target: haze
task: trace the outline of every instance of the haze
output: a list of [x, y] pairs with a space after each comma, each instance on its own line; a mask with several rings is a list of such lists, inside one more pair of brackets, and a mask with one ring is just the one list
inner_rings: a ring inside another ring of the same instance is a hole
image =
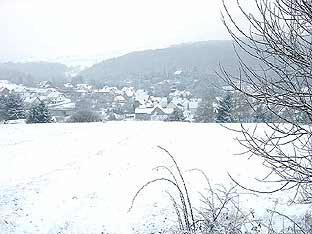
[[155, 1], [139, 0], [45, 0], [0, 0], [0, 7], [0, 61], [21, 61], [26, 59], [47, 60], [68, 56], [86, 57], [99, 56], [110, 57], [136, 50], [165, 47], [174, 44], [193, 41], [229, 39], [228, 35], [221, 21], [221, 0], [159, 0]]

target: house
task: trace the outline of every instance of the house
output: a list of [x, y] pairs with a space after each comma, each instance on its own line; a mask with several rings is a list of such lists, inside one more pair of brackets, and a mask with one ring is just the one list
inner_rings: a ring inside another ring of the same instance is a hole
[[126, 101], [124, 97], [120, 95], [119, 95], [115, 97], [114, 100], [116, 102], [120, 104], [126, 103], [124, 102]]
[[10, 92], [10, 90], [8, 88], [4, 87], [0, 87], [0, 95], [4, 95], [5, 96], [9, 94]]
[[190, 91], [186, 91], [186, 90], [181, 91], [176, 89], [173, 89], [171, 93], [168, 95], [173, 98], [174, 97], [186, 98], [190, 98], [192, 95]]
[[39, 97], [35, 96], [27, 96], [24, 100], [26, 110], [27, 109], [31, 109], [32, 107], [37, 105], [41, 103], [41, 99]]
[[154, 108], [153, 107], [149, 107], [141, 106], [135, 109], [135, 119], [138, 120], [149, 120], [151, 119], [150, 116]]
[[54, 88], [54, 87], [51, 81], [42, 81], [39, 83], [39, 87], [42, 88]]
[[191, 100], [188, 104], [188, 110], [192, 113], [190, 114], [195, 115], [197, 111], [199, 104], [201, 101], [202, 100], [196, 100], [195, 99]]
[[93, 87], [93, 86], [86, 84], [77, 84], [75, 89], [74, 87], [74, 92], [76, 97], [86, 96], [86, 95], [94, 92], [96, 90]]
[[135, 100], [142, 104], [146, 104], [144, 103], [149, 99], [149, 95], [148, 94], [145, 90], [140, 89], [136, 91], [135, 94]]
[[75, 113], [75, 103], [71, 102], [67, 102], [67, 103], [58, 104], [50, 105], [48, 107], [50, 112], [52, 116], [56, 117], [56, 119], [59, 123], [60, 122], [64, 121], [65, 117], [68, 117]]
[[72, 89], [75, 87], [70, 83], [65, 83], [64, 86], [66, 89]]
[[97, 92], [104, 93], [109, 93], [111, 89], [109, 88], [111, 87], [105, 86], [102, 88], [97, 90]]
[[174, 108], [172, 109], [178, 108], [182, 110], [185, 110], [187, 107], [188, 100], [180, 97], [174, 97], [168, 105], [167, 107], [170, 108]]
[[178, 70], [174, 72], [174, 75], [180, 75], [184, 72], [182, 70]]
[[162, 108], [162, 107], [158, 105], [154, 107], [139, 107], [135, 109], [135, 119], [138, 120], [147, 120], [162, 121], [169, 120], [172, 115], [174, 111], [174, 109], [170, 108]]
[[173, 108], [173, 109], [177, 108], [177, 106], [174, 102], [170, 102], [167, 106], [167, 108]]
[[234, 88], [233, 87], [228, 85], [229, 86], [222, 86], [222, 89], [227, 92], [234, 92]]
[[167, 97], [162, 97], [159, 103], [160, 104], [162, 108], [166, 108], [168, 105], [168, 101]]
[[52, 104], [55, 104], [63, 102], [66, 100], [66, 97], [64, 96], [65, 95], [57, 91], [53, 91], [51, 92], [47, 95], [47, 97], [48, 101]]
[[151, 120], [158, 121], [165, 121], [170, 119], [174, 111], [174, 109], [170, 108], [161, 108], [160, 106], [156, 106], [152, 112], [151, 115]]
[[154, 105], [152, 106], [159, 105], [163, 108], [167, 107], [168, 103], [167, 97], [158, 97], [150, 96], [147, 102], [146, 103], [146, 104], [150, 102], [151, 103]]
[[127, 96], [128, 98], [133, 97], [135, 93], [134, 92], [134, 88], [132, 87], [126, 87], [122, 88], [123, 95]]

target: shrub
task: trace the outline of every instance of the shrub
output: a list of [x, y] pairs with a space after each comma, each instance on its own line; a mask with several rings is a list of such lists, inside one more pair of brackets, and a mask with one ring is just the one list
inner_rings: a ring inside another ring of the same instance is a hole
[[98, 122], [102, 121], [101, 117], [96, 113], [92, 111], [84, 110], [86, 111], [79, 111], [74, 114], [69, 118], [68, 122]]
[[171, 186], [175, 190], [166, 191], [172, 203], [177, 218], [177, 222], [175, 226], [168, 228], [174, 233], [197, 234], [201, 233], [214, 234], [222, 234], [226, 233], [235, 234], [240, 234], [244, 233], [249, 234], [258, 234], [261, 230], [261, 224], [255, 216], [253, 211], [247, 212], [241, 210], [239, 202], [239, 195], [235, 187], [232, 187], [228, 189], [223, 186], [212, 186], [206, 174], [201, 169], [193, 169], [188, 171], [199, 172], [207, 182], [207, 194], [200, 193], [204, 207], [200, 208], [195, 208], [189, 194], [189, 188], [184, 177], [183, 173], [173, 155], [171, 155], [169, 151], [159, 146], [158, 147], [167, 154], [171, 160], [172, 164], [171, 166], [162, 165], [155, 168], [159, 172], [163, 171], [168, 175], [159, 177], [149, 181], [139, 188], [133, 198], [129, 211], [132, 210], [139, 195], [149, 186], [155, 183], [165, 183]]

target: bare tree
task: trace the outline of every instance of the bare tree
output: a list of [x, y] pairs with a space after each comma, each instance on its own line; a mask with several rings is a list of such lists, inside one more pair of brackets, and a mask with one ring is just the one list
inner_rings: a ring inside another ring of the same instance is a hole
[[[274, 182], [278, 184], [274, 191], [293, 188], [297, 189], [296, 197], [292, 200], [312, 204], [312, 154], [311, 140], [312, 132], [310, 126], [312, 118], [312, 0], [256, 0], [250, 1], [256, 5], [256, 12], [250, 13], [245, 10], [240, 1], [236, 0], [239, 10], [250, 25], [250, 29], [246, 30], [238, 24], [238, 20], [234, 18], [229, 5], [223, 0], [223, 22], [234, 41], [234, 46], [239, 62], [238, 75], [229, 74], [225, 68], [221, 66], [220, 76], [237, 91], [256, 102], [263, 104], [273, 117], [274, 121], [265, 123], [269, 128], [263, 128], [241, 125], [242, 138], [239, 142], [248, 149], [248, 153], [261, 157], [264, 165], [270, 169], [270, 173], [265, 177], [264, 181]], [[243, 60], [243, 53], [257, 60], [259, 65], [253, 68]]]

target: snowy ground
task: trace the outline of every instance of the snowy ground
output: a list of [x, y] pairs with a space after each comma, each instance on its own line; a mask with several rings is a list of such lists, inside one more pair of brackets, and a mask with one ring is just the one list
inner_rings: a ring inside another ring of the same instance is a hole
[[[116, 233], [120, 234], [133, 233], [149, 233], [167, 227], [175, 218], [168, 198], [164, 192], [166, 184], [151, 186], [145, 193], [140, 195], [131, 212], [127, 212], [133, 196], [139, 187], [149, 180], [166, 174], [153, 171], [154, 166], [162, 165], [173, 166], [165, 153], [156, 146], [162, 146], [172, 153], [184, 171], [194, 168], [199, 168], [205, 171], [213, 183], [229, 184], [228, 172], [247, 185], [253, 185], [255, 177], [260, 177], [265, 172], [257, 160], [248, 160], [244, 157], [232, 154], [242, 152], [238, 143], [234, 141], [235, 134], [217, 124], [164, 123], [160, 122], [109, 122], [105, 123], [75, 124], [0, 125], [0, 233], [36, 233], [41, 234], [74, 233], [85, 234]], [[272, 198], [259, 198], [249, 196], [243, 199], [243, 205], [246, 209], [253, 208], [261, 212], [270, 207]], [[184, 172], [192, 192], [194, 204], [199, 205], [195, 194], [205, 185], [203, 179], [193, 172]]]

